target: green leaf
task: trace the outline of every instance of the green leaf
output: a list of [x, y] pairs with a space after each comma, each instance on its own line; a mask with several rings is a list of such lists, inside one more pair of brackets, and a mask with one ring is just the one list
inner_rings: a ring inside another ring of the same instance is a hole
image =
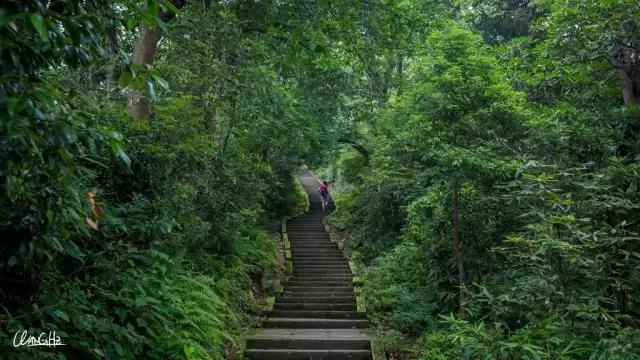
[[59, 310], [55, 310], [54, 313], [57, 317], [65, 321], [65, 322], [69, 322], [70, 319], [69, 318], [67, 314], [63, 311]]
[[151, 78], [160, 86], [164, 89], [167, 90], [169, 89], [169, 86], [168, 82], [159, 76], [155, 75], [151, 75]]
[[40, 14], [36, 13], [32, 14], [31, 13], [30, 19], [32, 24], [39, 34], [43, 41], [48, 41], [49, 39], [47, 25], [44, 18]]
[[129, 86], [133, 78], [133, 77], [130, 71], [123, 71], [120, 75], [118, 82], [118, 85], [123, 88]]
[[170, 1], [168, 0], [163, 0], [161, 6], [165, 8], [175, 14], [180, 10]]
[[124, 151], [122, 147], [122, 141], [123, 135], [115, 131], [111, 133], [110, 146], [113, 154], [124, 162], [127, 166], [131, 166], [131, 161], [128, 155]]
[[26, 104], [27, 100], [26, 96], [22, 95], [18, 95], [20, 96], [9, 97], [7, 100], [7, 110], [10, 116], [14, 116], [22, 110]]
[[131, 161], [128, 155], [120, 148], [116, 151], [116, 156], [121, 160], [129, 167], [131, 166]]
[[153, 83], [151, 81], [147, 81], [147, 88], [150, 99], [154, 101], [157, 100]]

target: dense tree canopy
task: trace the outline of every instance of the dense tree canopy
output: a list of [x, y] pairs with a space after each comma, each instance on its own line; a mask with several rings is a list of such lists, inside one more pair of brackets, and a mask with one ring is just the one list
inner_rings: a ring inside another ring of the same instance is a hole
[[[301, 193], [292, 174], [304, 163], [329, 182], [338, 207], [327, 222], [341, 236], [362, 271], [367, 304], [390, 359], [640, 359], [640, 195], [638, 191], [640, 136], [640, 3], [635, 0], [525, 0], [201, 1], [151, 0], [147, 1], [11, 0], [0, 2], [0, 353], [10, 358], [129, 359], [224, 359], [234, 340], [251, 322], [250, 310], [259, 305], [261, 296], [276, 290], [270, 281], [282, 271], [268, 229], [299, 206]], [[67, 345], [56, 349], [13, 348], [13, 333], [24, 330], [34, 333], [56, 330]]]

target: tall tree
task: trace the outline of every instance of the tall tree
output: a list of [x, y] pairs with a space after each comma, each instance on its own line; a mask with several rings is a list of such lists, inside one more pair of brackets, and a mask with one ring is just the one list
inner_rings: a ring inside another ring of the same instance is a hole
[[[161, 38], [161, 26], [175, 17], [178, 10], [184, 7], [188, 1], [184, 0], [166, 0], [161, 2], [151, 2], [151, 8], [147, 11], [153, 16], [145, 18], [139, 27], [138, 38], [133, 49], [132, 60], [133, 64], [139, 67], [140, 70], [144, 71], [148, 70], [153, 61], [157, 51], [158, 44]], [[129, 91], [127, 102], [127, 107], [129, 112], [134, 118], [142, 120], [149, 118], [150, 114], [149, 87], [153, 86], [151, 82], [147, 82], [143, 89], [133, 89]]]

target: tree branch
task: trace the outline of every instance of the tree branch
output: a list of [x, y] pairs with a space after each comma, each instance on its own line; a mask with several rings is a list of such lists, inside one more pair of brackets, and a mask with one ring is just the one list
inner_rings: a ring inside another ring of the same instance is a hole
[[370, 151], [363, 146], [363, 145], [356, 142], [352, 140], [341, 138], [342, 139], [338, 139], [338, 143], [340, 143], [349, 145], [357, 151], [364, 157], [369, 160], [370, 155]]

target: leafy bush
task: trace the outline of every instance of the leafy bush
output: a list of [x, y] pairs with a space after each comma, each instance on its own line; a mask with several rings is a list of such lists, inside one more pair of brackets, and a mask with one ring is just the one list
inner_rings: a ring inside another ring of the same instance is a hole
[[[352, 149], [339, 150], [327, 172], [341, 188], [330, 223], [351, 238], [346, 240], [364, 271], [365, 293], [371, 315], [394, 357], [440, 359], [640, 359], [635, 343], [640, 327], [638, 312], [638, 227], [637, 152], [630, 152], [625, 142], [638, 143], [628, 132], [634, 125], [635, 104], [619, 109], [619, 94], [608, 87], [595, 95], [586, 88], [546, 78], [545, 66], [563, 73], [570, 68], [572, 82], [595, 81], [584, 74], [608, 79], [614, 70], [600, 63], [570, 65], [547, 58], [551, 41], [533, 37], [515, 39], [509, 45], [487, 45], [471, 28], [449, 19], [438, 22], [403, 70], [407, 86], [390, 98], [358, 140], [370, 145], [368, 161], [359, 161]], [[559, 3], [552, 2], [544, 21], [570, 23], [574, 14]], [[416, 350], [408, 350], [396, 340], [398, 332], [420, 338]], [[465, 16], [472, 18], [497, 4], [492, 3], [481, 11], [471, 6]], [[551, 23], [551, 36], [563, 37]], [[612, 21], [623, 21], [615, 15], [607, 14]], [[542, 96], [546, 102], [534, 102]]]
[[[166, 38], [174, 36], [175, 46], [159, 50], [166, 56], [154, 68], [144, 69], [105, 51], [105, 39], [122, 40], [123, 53], [130, 51], [131, 29], [142, 21], [147, 25], [164, 24], [170, 2], [149, 2], [144, 9], [133, 3], [109, 4], [28, 1], [0, 4], [2, 32], [8, 46], [2, 62], [0, 141], [0, 176], [4, 191], [0, 195], [0, 233], [5, 240], [0, 247], [0, 351], [6, 359], [47, 359], [51, 358], [114, 359], [166, 358], [177, 359], [224, 359], [234, 338], [248, 323], [255, 292], [263, 295], [265, 281], [276, 276], [275, 244], [265, 231], [283, 216], [300, 209], [301, 192], [292, 175], [300, 161], [298, 151], [306, 146], [303, 141], [281, 141], [293, 133], [288, 126], [308, 117], [294, 108], [293, 89], [271, 69], [245, 62], [228, 80], [237, 85], [261, 81], [262, 88], [247, 87], [247, 97], [238, 100], [233, 112], [227, 104], [217, 102], [215, 117], [202, 106], [203, 90], [172, 70], [168, 60], [187, 49], [178, 19]], [[137, 121], [124, 113], [124, 86], [155, 88], [160, 83], [164, 98], [154, 98], [154, 115], [147, 121]], [[66, 346], [55, 349], [13, 347], [13, 334], [26, 329], [31, 336], [54, 330]], [[239, 50], [253, 49], [255, 44], [236, 42]], [[220, 57], [219, 49], [208, 49], [207, 56]], [[186, 12], [186, 23], [199, 17]], [[200, 17], [203, 26], [212, 18]], [[273, 105], [266, 108], [260, 99]], [[169, 90], [166, 81], [176, 86]], [[120, 73], [120, 85], [114, 82]]]

